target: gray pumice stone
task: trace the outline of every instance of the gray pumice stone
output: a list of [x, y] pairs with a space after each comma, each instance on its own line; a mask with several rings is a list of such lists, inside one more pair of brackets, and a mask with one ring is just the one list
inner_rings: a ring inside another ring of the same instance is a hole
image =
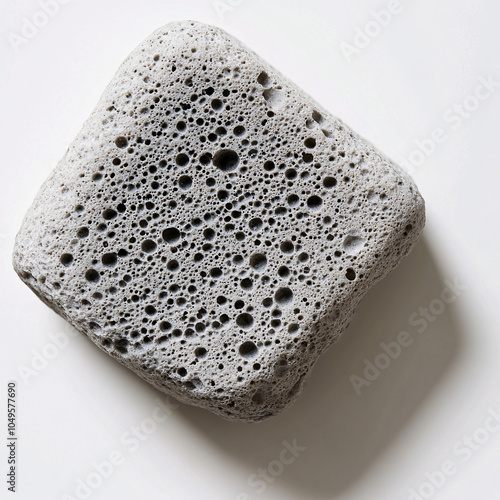
[[416, 242], [424, 224], [424, 202], [410, 177], [240, 42], [218, 28], [194, 22], [173, 22], [156, 31], [133, 51], [118, 70], [90, 117], [37, 195], [17, 236], [13, 257], [14, 269], [37, 296], [106, 352], [160, 390], [186, 403], [203, 407], [227, 419], [258, 421], [278, 413], [296, 399], [317, 357], [341, 335], [362, 295], [400, 262]]

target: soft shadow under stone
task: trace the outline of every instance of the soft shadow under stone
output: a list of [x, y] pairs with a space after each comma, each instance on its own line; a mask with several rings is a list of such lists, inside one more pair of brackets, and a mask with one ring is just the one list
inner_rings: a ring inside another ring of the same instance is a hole
[[[248, 472], [239, 489], [256, 499], [256, 490], [245, 479], [278, 458], [285, 440], [291, 443], [295, 439], [298, 445], [306, 448], [293, 463], [284, 467], [283, 473], [274, 480], [287, 491], [287, 498], [298, 500], [305, 498], [332, 498], [355, 485], [384, 451], [405, 432], [412, 419], [457, 360], [461, 351], [464, 337], [459, 311], [454, 303], [445, 305], [443, 312], [430, 322], [422, 333], [409, 322], [410, 317], [435, 300], [439, 300], [447, 285], [444, 280], [454, 281], [455, 276], [444, 276], [437, 266], [428, 242], [423, 238], [408, 258], [364, 298], [345, 334], [317, 363], [298, 401], [283, 414], [253, 426], [242, 423], [227, 423], [198, 409], [186, 406], [181, 407], [182, 414], [200, 433], [200, 439], [210, 439], [214, 447], [223, 450], [234, 460], [239, 460]], [[383, 351], [380, 344], [394, 341], [400, 331], [407, 331], [413, 340], [379, 377], [357, 394], [350, 380], [352, 374], [363, 375], [364, 359], [371, 361]], [[458, 297], [453, 292], [446, 297]]]

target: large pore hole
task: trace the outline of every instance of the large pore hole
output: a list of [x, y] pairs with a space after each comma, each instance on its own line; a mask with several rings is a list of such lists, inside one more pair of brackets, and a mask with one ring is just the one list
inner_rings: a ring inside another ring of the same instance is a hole
[[113, 267], [116, 265], [117, 261], [117, 254], [115, 253], [104, 253], [102, 257], [102, 264], [105, 266], [109, 267]]
[[157, 243], [150, 239], [146, 239], [148, 240], [143, 241], [141, 245], [142, 250], [146, 253], [151, 253], [155, 251], [157, 247]]
[[324, 122], [324, 118], [323, 117], [318, 111], [314, 110], [313, 109], [312, 116], [313, 120], [319, 124], [321, 124]]
[[268, 75], [265, 71], [262, 71], [259, 75], [257, 79], [258, 83], [264, 87], [268, 87], [270, 83], [270, 79]]
[[223, 102], [219, 99], [213, 99], [211, 103], [212, 108], [217, 111], [222, 109], [223, 105]]
[[359, 253], [363, 247], [365, 242], [365, 239], [358, 235], [352, 234], [346, 236], [343, 242], [343, 247], [347, 255], [353, 255]]
[[128, 141], [126, 137], [120, 136], [116, 138], [115, 143], [118, 148], [124, 148], [128, 145]]
[[229, 149], [222, 149], [217, 152], [214, 156], [212, 161], [214, 165], [223, 171], [232, 171], [236, 169], [239, 163], [239, 158], [238, 154], [234, 151]]
[[282, 305], [284, 305], [290, 303], [293, 299], [293, 294], [292, 290], [286, 287], [284, 287], [277, 290], [274, 297], [277, 304]]
[[314, 196], [310, 196], [307, 200], [307, 204], [309, 208], [313, 210], [317, 210], [321, 207], [322, 203], [322, 198], [316, 195], [312, 195]]
[[256, 356], [258, 352], [258, 349], [255, 343], [251, 341], [246, 341], [240, 345], [239, 348], [239, 353], [242, 357], [247, 358], [252, 358]]
[[290, 271], [288, 267], [286, 266], [281, 266], [278, 270], [278, 275], [283, 278], [285, 278], [289, 276], [290, 275]]
[[328, 176], [324, 178], [323, 183], [324, 187], [326, 188], [330, 188], [334, 187], [337, 183], [336, 179], [334, 177]]
[[293, 253], [294, 249], [294, 246], [292, 242], [288, 240], [283, 242], [282, 242], [280, 246], [281, 251], [286, 254], [290, 254]]
[[311, 149], [315, 147], [316, 145], [316, 140], [313, 138], [307, 138], [304, 142], [304, 143], [306, 147]]
[[262, 228], [263, 222], [260, 218], [257, 217], [252, 219], [249, 222], [249, 226], [251, 230], [256, 231], [257, 231]]
[[245, 290], [251, 290], [253, 287], [253, 282], [251, 278], [244, 278], [240, 283], [241, 287]]
[[96, 283], [98, 282], [100, 278], [100, 274], [94, 269], [90, 269], [86, 271], [85, 275], [85, 279], [90, 282], [92, 283]]
[[162, 236], [165, 241], [171, 245], [177, 242], [180, 238], [180, 231], [176, 228], [167, 228], [162, 232]]
[[89, 229], [86, 227], [82, 227], [78, 229], [77, 233], [77, 237], [80, 238], [86, 238], [89, 234]]
[[65, 266], [70, 266], [73, 261], [73, 255], [68, 253], [65, 253], [61, 255], [60, 260], [61, 264], [62, 264]]
[[206, 349], [202, 347], [199, 347], [195, 349], [195, 356], [200, 359], [202, 359], [206, 357], [207, 355], [207, 351]]
[[353, 281], [356, 277], [356, 273], [353, 268], [348, 268], [346, 271], [346, 278], [351, 281]]
[[103, 217], [105, 220], [109, 220], [113, 219], [117, 216], [117, 212], [113, 209], [105, 209], [103, 213]]
[[186, 154], [182, 153], [176, 156], [176, 164], [180, 166], [184, 166], [189, 162], [189, 158]]
[[128, 347], [129, 343], [127, 339], [123, 338], [120, 339], [119, 339], [115, 342], [115, 346], [116, 350], [122, 353], [127, 353], [128, 351]]
[[261, 253], [256, 253], [250, 257], [250, 266], [255, 269], [259, 271], [261, 271], [265, 269], [267, 264], [267, 259], [265, 255]]
[[186, 190], [187, 190], [191, 187], [192, 183], [192, 178], [189, 176], [185, 175], [180, 177], [178, 183], [180, 188]]
[[238, 315], [236, 319], [236, 323], [240, 328], [245, 329], [249, 329], [252, 327], [253, 323], [253, 317], [251, 314], [247, 313], [242, 313]]
[[275, 89], [272, 88], [264, 90], [263, 94], [264, 98], [267, 102], [274, 110], [278, 110], [282, 108], [285, 104], [285, 100], [284, 95], [282, 91]]

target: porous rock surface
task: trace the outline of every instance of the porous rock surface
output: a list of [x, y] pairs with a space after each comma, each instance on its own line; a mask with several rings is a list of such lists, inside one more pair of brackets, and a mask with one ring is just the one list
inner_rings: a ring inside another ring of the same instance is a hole
[[320, 354], [339, 337], [363, 294], [399, 263], [415, 243], [424, 224], [424, 202], [410, 177], [241, 43], [218, 28], [193, 22], [176, 22], [157, 30], [126, 58], [88, 120], [38, 194], [17, 236], [13, 259], [18, 275], [41, 299], [105, 351], [159, 389], [187, 403], [204, 407], [226, 418], [253, 421], [263, 420], [287, 407], [299, 395], [305, 378]]

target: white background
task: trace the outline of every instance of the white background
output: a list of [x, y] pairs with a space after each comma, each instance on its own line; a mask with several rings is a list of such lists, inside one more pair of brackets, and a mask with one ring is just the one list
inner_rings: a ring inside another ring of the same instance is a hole
[[[478, 103], [473, 97], [481, 78], [500, 83], [500, 4], [494, 0], [400, 0], [398, 12], [383, 28], [373, 24], [373, 13], [395, 4], [385, 0], [272, 0], [181, 0], [67, 0], [45, 25], [20, 42], [25, 19], [44, 21], [39, 1], [1, 0], [0, 22], [1, 148], [0, 221], [2, 364], [4, 370], [1, 423], [6, 421], [6, 381], [18, 381], [18, 493], [9, 495], [3, 478], [0, 497], [26, 500], [74, 498], [113, 499], [298, 499], [393, 500], [417, 498], [494, 500], [500, 498], [500, 432], [489, 416], [500, 411], [499, 247], [500, 127], [500, 86]], [[410, 169], [427, 203], [427, 225], [422, 239], [411, 255], [365, 298], [343, 339], [319, 361], [299, 401], [284, 414], [260, 424], [229, 423], [201, 409], [180, 405], [159, 425], [151, 417], [165, 414], [156, 400], [164, 397], [76, 333], [24, 286], [12, 270], [10, 259], [16, 231], [37, 190], [64, 153], [124, 57], [151, 32], [168, 21], [192, 19], [219, 25], [247, 44], [395, 161], [414, 159], [420, 164]], [[351, 381], [351, 375], [363, 376], [366, 360], [371, 361], [403, 330], [411, 334], [413, 343], [358, 395]], [[466, 287], [454, 303], [438, 309], [445, 278]], [[433, 301], [436, 313], [421, 334], [409, 320]], [[278, 464], [284, 441], [294, 443], [305, 448], [291, 464]], [[105, 479], [97, 475], [94, 465], [107, 460], [116, 451], [124, 458]], [[416, 152], [418, 141], [426, 143], [438, 128], [445, 137], [425, 159]], [[362, 42], [358, 29], [376, 35], [364, 40], [366, 46], [346, 57], [347, 45]], [[147, 430], [137, 447], [126, 440], [135, 426]], [[260, 484], [250, 478], [261, 469], [271, 480]], [[468, 105], [470, 115], [459, 120], [457, 106]], [[76, 490], [80, 480], [90, 480], [93, 488]], [[454, 472], [446, 477], [438, 472], [444, 465]], [[2, 451], [2, 479], [6, 469], [6, 455]]]

